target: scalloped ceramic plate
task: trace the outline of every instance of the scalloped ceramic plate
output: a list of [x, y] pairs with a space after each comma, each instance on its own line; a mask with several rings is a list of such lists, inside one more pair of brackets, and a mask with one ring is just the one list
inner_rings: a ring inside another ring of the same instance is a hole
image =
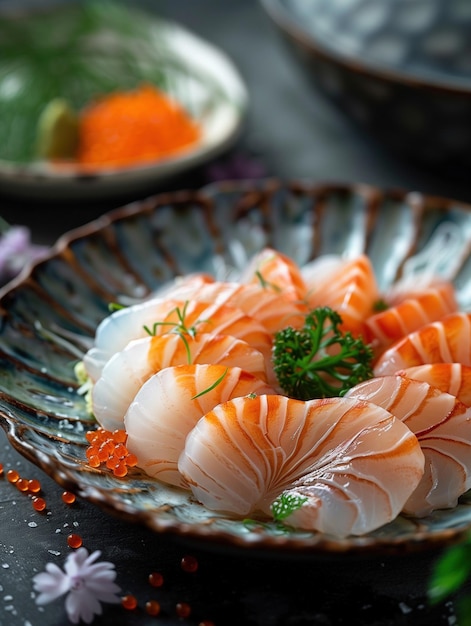
[[92, 427], [82, 396], [78, 395], [73, 366], [93, 336], [97, 324], [108, 312], [108, 302], [141, 298], [175, 275], [198, 271], [211, 272], [220, 278], [236, 274], [250, 256], [268, 244], [290, 255], [301, 265], [319, 254], [332, 253], [353, 256], [365, 251], [373, 261], [381, 287], [386, 287], [411, 268], [420, 269], [425, 254], [434, 258], [435, 270], [455, 282], [462, 309], [471, 310], [471, 208], [446, 199], [424, 197], [416, 193], [387, 192], [364, 186], [289, 184], [266, 181], [258, 183], [223, 183], [195, 192], [162, 195], [120, 209], [61, 237], [48, 258], [26, 272], [0, 294], [0, 421], [13, 445], [59, 483], [106, 510], [133, 521], [142, 523], [159, 533], [172, 533], [201, 543], [257, 551], [317, 557], [344, 554], [391, 553], [425, 549], [460, 539], [471, 526], [471, 493], [464, 496], [458, 506], [415, 521], [401, 517], [367, 536], [338, 540], [327, 535], [305, 532], [280, 533], [273, 527], [248, 528], [243, 522], [217, 515], [192, 500], [186, 492], [168, 487], [135, 470], [122, 480], [105, 471], [87, 466], [85, 432]]
[[[202, 137], [194, 146], [176, 156], [133, 167], [121, 168], [80, 169], [72, 164], [59, 168], [44, 161], [34, 161], [27, 163], [15, 163], [0, 159], [0, 184], [3, 192], [14, 196], [51, 199], [74, 198], [105, 198], [124, 193], [129, 197], [134, 193], [152, 188], [164, 181], [200, 166], [227, 150], [237, 139], [241, 131], [248, 104], [248, 92], [237, 68], [223, 51], [176, 23], [149, 16], [147, 24], [151, 34], [156, 56], [163, 40], [169, 57], [182, 60], [189, 71], [172, 74], [171, 94], [190, 110], [202, 129]], [[130, 53], [144, 64], [152, 62], [154, 50], [146, 48], [144, 56], [141, 43], [137, 39], [134, 44], [127, 41]], [[12, 17], [16, 20], [30, 19], [29, 11]], [[111, 41], [116, 46], [125, 45], [115, 38]], [[136, 19], [141, 20], [143, 16], [136, 12]], [[106, 32], [102, 37], [110, 38], [110, 33]]]

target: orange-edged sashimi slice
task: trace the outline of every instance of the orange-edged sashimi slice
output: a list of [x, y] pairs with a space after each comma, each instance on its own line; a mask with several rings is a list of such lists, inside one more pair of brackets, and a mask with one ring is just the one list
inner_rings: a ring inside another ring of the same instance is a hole
[[347, 397], [362, 399], [377, 404], [392, 413], [406, 424], [417, 437], [425, 455], [425, 470], [424, 475], [418, 486], [404, 505], [404, 512], [421, 518], [437, 509], [450, 508], [456, 506], [459, 497], [471, 487], [471, 408], [462, 403], [454, 396], [424, 382], [397, 375], [388, 375], [365, 381], [354, 387], [347, 393]]
[[396, 342], [385, 351], [378, 359], [374, 367], [375, 376], [395, 373], [399, 370], [428, 363], [457, 362], [467, 365], [471, 365], [471, 314], [457, 312], [448, 314], [440, 320], [425, 325]]
[[217, 406], [200, 420], [189, 434], [178, 467], [197, 500], [210, 509], [242, 517], [259, 513], [270, 514], [272, 502], [283, 493], [300, 493], [305, 500], [300, 508], [286, 519], [285, 523], [338, 536], [361, 535], [381, 526], [396, 517], [423, 476], [424, 457], [416, 437], [402, 422], [375, 404], [349, 398], [335, 398], [300, 401], [277, 395], [261, 395], [256, 397], [239, 397]]

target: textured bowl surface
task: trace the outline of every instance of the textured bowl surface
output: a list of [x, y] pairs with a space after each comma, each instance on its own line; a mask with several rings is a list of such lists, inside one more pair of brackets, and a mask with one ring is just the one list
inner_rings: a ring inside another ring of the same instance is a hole
[[297, 63], [319, 90], [353, 121], [369, 131], [371, 135], [397, 152], [456, 176], [466, 176], [471, 160], [471, 129], [468, 121], [471, 117], [471, 71], [470, 64], [471, 36], [471, 12], [469, 3], [458, 0], [384, 0], [380, 2], [363, 0], [260, 0], [263, 6], [282, 36]]
[[372, 260], [382, 289], [402, 275], [431, 269], [454, 281], [462, 309], [471, 310], [471, 208], [453, 201], [398, 191], [385, 191], [363, 186], [316, 185], [267, 181], [258, 183], [221, 183], [196, 192], [165, 194], [119, 209], [61, 237], [47, 258], [23, 274], [0, 293], [0, 420], [13, 446], [62, 485], [108, 511], [148, 526], [159, 533], [170, 533], [205, 544], [293, 555], [327, 556], [373, 552], [396, 553], [425, 549], [459, 540], [471, 526], [471, 495], [465, 495], [456, 508], [437, 512], [423, 520], [399, 519], [366, 536], [341, 540], [321, 534], [305, 532], [280, 533], [275, 527], [249, 528], [245, 523], [212, 513], [188, 497], [187, 493], [164, 485], [134, 469], [124, 480], [87, 465], [85, 432], [93, 427], [74, 375], [74, 365], [92, 339], [98, 322], [108, 314], [108, 303], [142, 298], [176, 275], [197, 271], [209, 272], [220, 278], [237, 275], [247, 258], [265, 246], [272, 246], [293, 257], [301, 265], [321, 254], [330, 253], [354, 256], [365, 251]]

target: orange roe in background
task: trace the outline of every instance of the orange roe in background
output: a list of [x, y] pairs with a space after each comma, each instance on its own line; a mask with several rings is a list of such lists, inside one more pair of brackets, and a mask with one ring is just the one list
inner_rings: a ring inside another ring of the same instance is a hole
[[79, 119], [79, 147], [78, 162], [84, 165], [121, 167], [140, 164], [166, 158], [184, 150], [199, 140], [201, 135], [200, 127], [191, 118], [181, 106], [164, 93], [151, 85], [145, 84], [130, 92], [116, 92], [101, 98], [84, 109]]

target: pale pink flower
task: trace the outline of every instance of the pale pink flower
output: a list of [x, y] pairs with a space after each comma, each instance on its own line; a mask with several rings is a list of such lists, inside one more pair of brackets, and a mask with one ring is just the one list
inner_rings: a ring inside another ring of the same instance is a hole
[[35, 599], [38, 605], [48, 604], [66, 593], [65, 609], [71, 622], [76, 624], [81, 620], [88, 624], [92, 622], [95, 615], [100, 615], [102, 611], [101, 602], [112, 603], [119, 603], [120, 599], [118, 595], [120, 588], [115, 584], [116, 572], [112, 563], [103, 561], [103, 562], [94, 563], [102, 553], [98, 550], [89, 555], [87, 550], [82, 547], [67, 556], [63, 572], [56, 564], [50, 563], [45, 566], [46, 571], [33, 576], [34, 589], [41, 594]]
[[5, 228], [0, 217], [0, 285], [13, 278], [22, 270], [24, 266], [45, 256], [49, 249], [45, 246], [34, 244], [31, 240], [31, 234], [29, 228], [22, 226], [13, 226]]

